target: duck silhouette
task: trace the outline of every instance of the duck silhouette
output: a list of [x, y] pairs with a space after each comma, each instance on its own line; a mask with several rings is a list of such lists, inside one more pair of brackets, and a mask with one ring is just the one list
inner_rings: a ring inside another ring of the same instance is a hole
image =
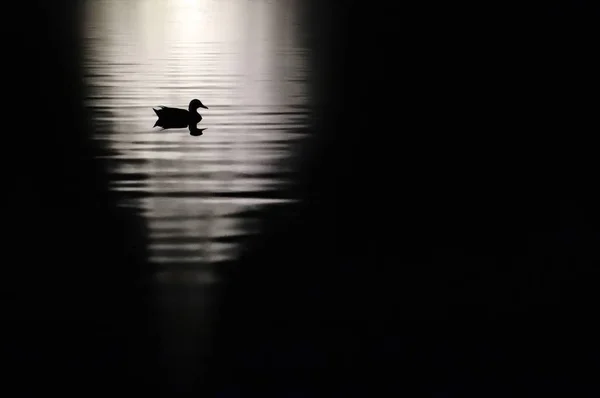
[[198, 129], [195, 125], [202, 120], [202, 116], [197, 112], [198, 108], [203, 108], [208, 109], [199, 99], [193, 99], [189, 104], [188, 110], [163, 106], [159, 106], [158, 109], [152, 108], [158, 117], [158, 119], [153, 127], [161, 127], [162, 129], [179, 128], [183, 128], [188, 127], [191, 135], [202, 135], [202, 131], [206, 129]]

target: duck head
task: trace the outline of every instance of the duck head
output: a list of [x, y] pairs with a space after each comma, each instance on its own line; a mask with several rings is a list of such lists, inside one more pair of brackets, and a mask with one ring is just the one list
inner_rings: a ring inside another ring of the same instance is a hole
[[199, 108], [209, 109], [198, 99], [194, 99], [190, 102], [189, 107], [189, 111], [195, 111]]

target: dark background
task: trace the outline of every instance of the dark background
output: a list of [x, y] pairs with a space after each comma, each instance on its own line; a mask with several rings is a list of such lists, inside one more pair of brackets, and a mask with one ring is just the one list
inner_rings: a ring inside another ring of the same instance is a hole
[[[263, 214], [265, 233], [249, 243], [239, 261], [223, 271], [226, 281], [207, 382], [196, 387], [212, 396], [349, 396], [414, 394], [441, 397], [567, 394], [578, 396], [598, 396], [599, 348], [594, 327], [598, 292], [598, 200], [595, 190], [597, 63], [594, 57], [597, 13], [588, 1], [548, 2], [539, 5], [418, 3], [393, 6], [378, 2], [313, 2], [306, 5], [312, 56], [315, 145], [305, 148], [303, 169], [295, 188], [304, 200], [297, 206]], [[144, 228], [134, 215], [117, 209], [102, 162], [93, 157], [105, 151], [90, 140], [94, 125], [83, 104], [80, 23], [76, 1], [14, 3], [14, 25], [5, 24], [3, 117], [5, 234], [2, 287], [3, 384], [14, 395], [55, 391], [81, 393], [125, 391], [172, 396], [163, 382], [146, 283], [152, 272], [146, 263]]]

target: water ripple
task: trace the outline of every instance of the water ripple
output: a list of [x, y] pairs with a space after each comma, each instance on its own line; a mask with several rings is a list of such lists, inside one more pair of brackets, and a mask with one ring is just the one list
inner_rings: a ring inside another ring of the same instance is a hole
[[[195, 286], [204, 291], [219, 281], [214, 271], [235, 259], [244, 243], [260, 231], [261, 212], [268, 207], [286, 206], [298, 200], [289, 188], [295, 179], [296, 148], [307, 140], [310, 117], [307, 94], [307, 51], [299, 42], [297, 21], [291, 10], [300, 3], [296, 0], [281, 2], [264, 2], [199, 0], [195, 2], [101, 0], [87, 2], [85, 16], [85, 82], [89, 88], [86, 104], [94, 120], [95, 140], [106, 148], [103, 157], [108, 161], [112, 189], [121, 193], [124, 199], [120, 205], [137, 213], [144, 219], [149, 239], [150, 260], [156, 270], [153, 280], [160, 286]], [[187, 129], [162, 131], [152, 127], [156, 119], [151, 107], [162, 105], [186, 108], [191, 98], [199, 98], [211, 109], [203, 110], [202, 126], [207, 128], [202, 136], [191, 136]], [[161, 307], [166, 308], [165, 322], [172, 318], [198, 319], [199, 311], [189, 302], [180, 300], [178, 293], [160, 295]], [[178, 352], [187, 352], [196, 344], [183, 328], [177, 329], [165, 323], [163, 341]], [[189, 298], [205, 304], [203, 294]], [[174, 371], [173, 378], [181, 381], [185, 378]], [[172, 369], [182, 369], [176, 363]]]

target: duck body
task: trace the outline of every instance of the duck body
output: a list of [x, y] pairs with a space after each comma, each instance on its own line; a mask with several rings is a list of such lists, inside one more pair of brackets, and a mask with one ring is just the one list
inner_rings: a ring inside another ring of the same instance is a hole
[[202, 120], [202, 116], [198, 112], [193, 112], [183, 109], [164, 107], [162, 106], [157, 109], [153, 109], [159, 119], [156, 122], [154, 126], [157, 126], [167, 128], [185, 128], [192, 124], [197, 124]]
[[209, 109], [198, 100], [194, 99], [190, 103], [188, 110], [163, 106], [159, 106], [158, 109], [152, 108], [158, 117], [154, 127], [158, 126], [164, 128], [184, 128], [194, 126], [202, 120], [202, 116], [196, 110], [201, 107], [207, 109]]

